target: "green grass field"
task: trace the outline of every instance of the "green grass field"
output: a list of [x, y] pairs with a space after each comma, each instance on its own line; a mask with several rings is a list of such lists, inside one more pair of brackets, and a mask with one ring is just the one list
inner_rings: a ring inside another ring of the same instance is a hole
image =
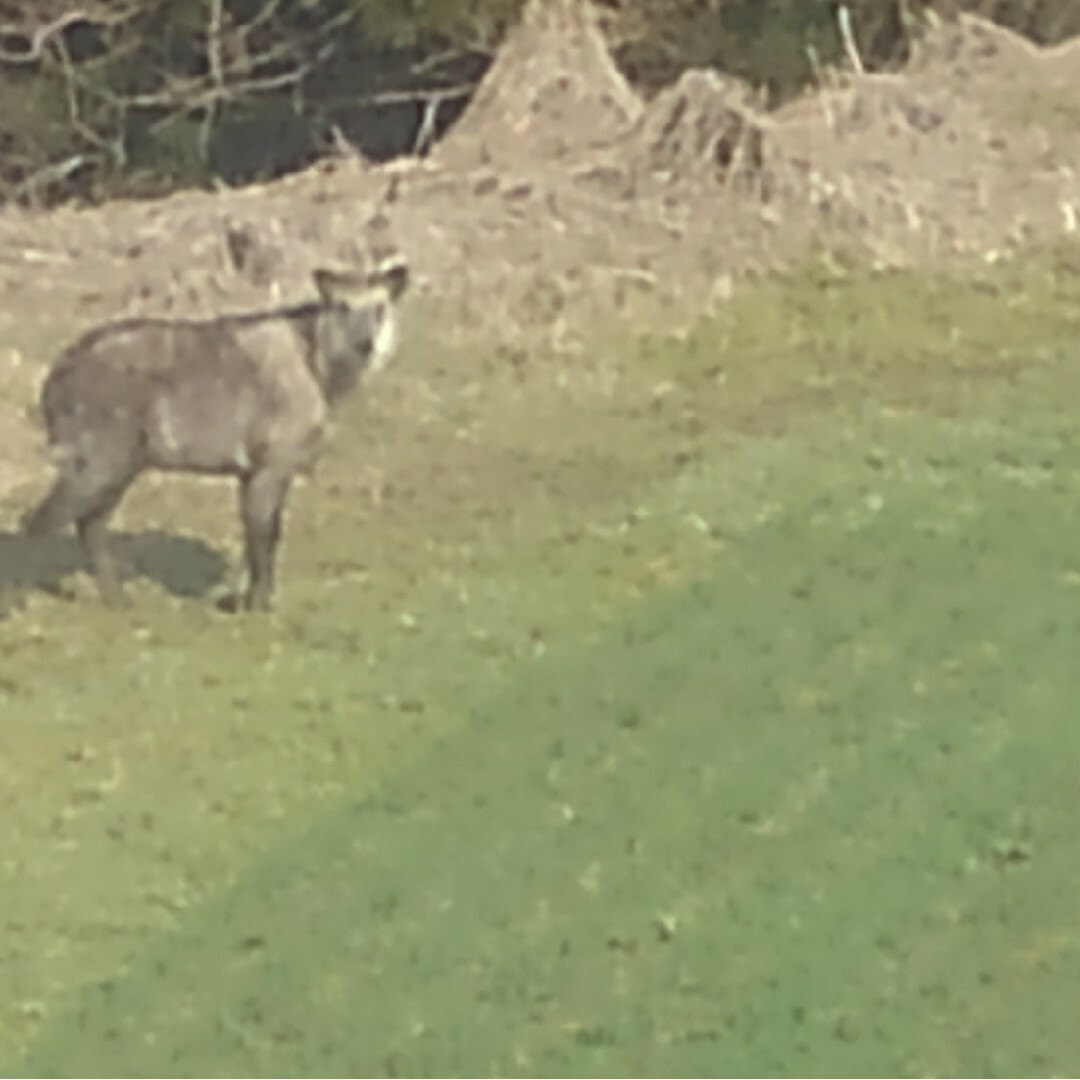
[[207, 593], [235, 551], [232, 494], [194, 481], [147, 482], [124, 509], [124, 552], [142, 570], [128, 612], [99, 608], [65, 541], [33, 557], [54, 573], [59, 596], [26, 587], [18, 539], [0, 535], [11, 610], [0, 626], [0, 805], [8, 835], [0, 871], [0, 1069], [11, 1075], [1062, 1075], [1080, 1064], [1080, 864], [1076, 839], [1080, 713], [1080, 253], [1065, 246], [992, 267], [916, 276], [817, 263], [749, 289], [684, 339], [605, 334], [573, 358], [531, 353], [523, 364], [440, 344], [435, 323], [418, 316], [400, 365], [343, 417], [324, 463], [291, 506], [278, 611], [267, 619], [219, 615]]

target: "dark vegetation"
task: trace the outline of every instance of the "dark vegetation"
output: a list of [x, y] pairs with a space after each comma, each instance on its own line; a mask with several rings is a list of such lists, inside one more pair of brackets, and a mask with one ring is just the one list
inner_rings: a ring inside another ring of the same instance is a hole
[[[246, 183], [295, 170], [347, 142], [375, 161], [426, 148], [460, 115], [507, 27], [519, 16], [520, 0], [124, 0], [0, 0], [0, 202], [47, 204], [74, 199], [98, 201], [114, 196], [159, 194], [184, 187]], [[634, 83], [648, 91], [666, 84], [688, 66], [713, 65], [759, 84], [771, 102], [790, 97], [842, 54], [834, 0], [606, 0], [601, 9], [611, 49]], [[992, 18], [1046, 44], [1080, 32], [1080, 7], [1068, 0], [851, 0], [847, 5], [863, 59], [870, 68], [886, 68], [903, 60], [913, 37], [934, 20], [953, 18], [960, 8]]]

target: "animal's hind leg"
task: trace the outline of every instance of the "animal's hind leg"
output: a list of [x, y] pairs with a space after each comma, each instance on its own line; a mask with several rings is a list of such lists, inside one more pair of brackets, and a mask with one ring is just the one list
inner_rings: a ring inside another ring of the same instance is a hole
[[21, 527], [27, 535], [38, 536], [61, 528], [74, 521], [80, 543], [104, 600], [111, 604], [119, 604], [123, 598], [119, 577], [107, 544], [107, 523], [130, 484], [133, 476], [105, 488], [86, 483], [84, 478], [65, 472], [60, 473], [48, 494], [23, 517]]
[[135, 449], [128, 440], [111, 440], [88, 438], [75, 448], [64, 444], [58, 455], [56, 479], [51, 489], [37, 505], [24, 515], [21, 526], [26, 534], [36, 536], [57, 530], [103, 511], [108, 514], [114, 508], [138, 472]]
[[108, 605], [119, 606], [124, 602], [124, 595], [114, 559], [109, 549], [107, 530], [108, 519], [115, 510], [127, 488], [126, 484], [111, 492], [107, 498], [103, 498], [94, 509], [85, 513], [76, 520], [76, 527], [79, 539], [103, 599]]
[[70, 479], [66, 474], [61, 474], [41, 501], [23, 516], [20, 527], [24, 533], [30, 536], [38, 536], [59, 530], [73, 520], [76, 500], [73, 495]]
[[240, 502], [244, 531], [246, 558], [249, 582], [241, 605], [247, 610], [265, 610], [269, 608], [274, 586], [274, 565], [277, 546], [280, 539], [283, 511], [291, 483], [291, 475], [277, 472], [271, 469], [264, 469], [241, 480]]

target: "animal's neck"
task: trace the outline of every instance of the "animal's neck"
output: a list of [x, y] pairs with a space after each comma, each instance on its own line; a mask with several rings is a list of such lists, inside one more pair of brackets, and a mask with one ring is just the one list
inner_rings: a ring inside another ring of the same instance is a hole
[[324, 397], [328, 397], [328, 372], [322, 352], [319, 330], [321, 308], [317, 305], [306, 305], [292, 310], [288, 312], [290, 324], [300, 340], [303, 348], [304, 361], [310, 373], [317, 383]]

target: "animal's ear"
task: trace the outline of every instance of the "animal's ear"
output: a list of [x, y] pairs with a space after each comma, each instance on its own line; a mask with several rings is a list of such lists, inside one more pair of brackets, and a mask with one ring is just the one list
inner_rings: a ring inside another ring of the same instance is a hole
[[410, 275], [408, 264], [402, 255], [394, 255], [381, 260], [374, 272], [370, 275], [372, 283], [384, 286], [389, 293], [392, 300], [397, 301], [404, 292], [409, 283]]
[[344, 271], [325, 268], [318, 268], [313, 271], [313, 279], [320, 296], [324, 303], [329, 304], [346, 302], [350, 295], [355, 293], [363, 284], [363, 279], [357, 275]]

